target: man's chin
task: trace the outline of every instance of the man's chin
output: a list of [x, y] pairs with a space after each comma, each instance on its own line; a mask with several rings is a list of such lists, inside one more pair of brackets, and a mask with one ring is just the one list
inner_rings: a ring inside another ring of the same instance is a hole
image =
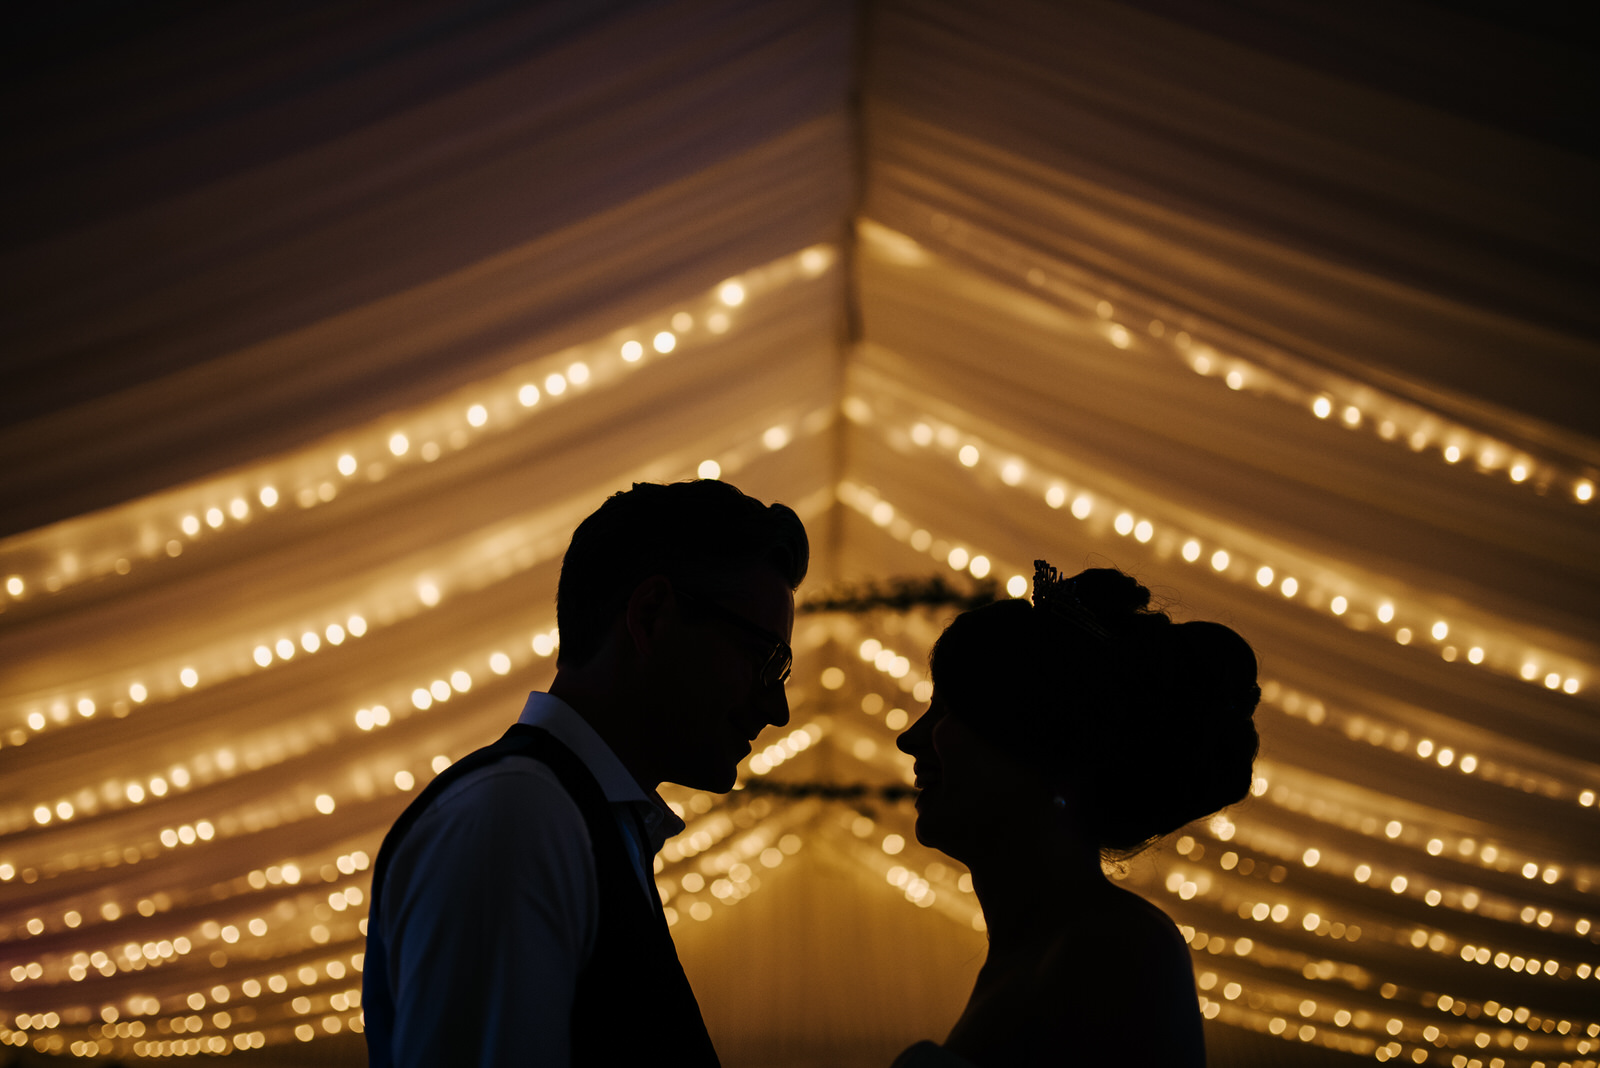
[[737, 777], [737, 764], [725, 767], [697, 769], [691, 773], [686, 773], [673, 781], [684, 787], [721, 794], [729, 792], [735, 784]]

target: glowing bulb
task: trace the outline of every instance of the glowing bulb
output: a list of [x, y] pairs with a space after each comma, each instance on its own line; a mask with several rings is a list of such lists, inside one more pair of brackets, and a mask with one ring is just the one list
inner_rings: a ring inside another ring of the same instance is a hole
[[1066, 503], [1066, 491], [1061, 485], [1057, 484], [1052, 486], [1046, 491], [1045, 500], [1048, 506], [1053, 509], [1060, 509]]
[[468, 408], [466, 415], [467, 420], [472, 427], [481, 427], [485, 425], [488, 419], [488, 413], [486, 407], [481, 404], [474, 404]]
[[221, 509], [213, 507], [207, 510], [205, 514], [206, 523], [214, 529], [220, 528], [225, 520], [225, 516]]
[[319, 794], [315, 800], [315, 806], [318, 811], [323, 814], [331, 814], [335, 809], [336, 805], [334, 800], [329, 794]]
[[230, 514], [237, 520], [243, 521], [249, 514], [249, 507], [247, 502], [242, 498], [235, 497], [230, 503], [229, 508]]
[[1081, 494], [1073, 500], [1071, 511], [1074, 517], [1081, 520], [1085, 519], [1092, 513], [1093, 501], [1087, 494]]
[[135, 682], [129, 688], [129, 694], [132, 700], [143, 703], [148, 697], [148, 690], [143, 684]]
[[790, 434], [786, 426], [776, 425], [767, 429], [762, 436], [763, 444], [770, 450], [776, 450], [784, 448], [790, 442]]
[[570, 383], [576, 386], [582, 386], [588, 382], [590, 375], [590, 370], [587, 364], [582, 362], [575, 362], [567, 368], [567, 378]]
[[1284, 597], [1294, 597], [1298, 589], [1298, 581], [1293, 577], [1287, 577], [1282, 580], [1280, 588]]
[[956, 571], [964, 570], [969, 562], [970, 556], [967, 550], [959, 546], [950, 550], [947, 559], [950, 567]]
[[666, 354], [672, 352], [676, 346], [677, 340], [674, 334], [669, 331], [661, 331], [656, 334], [651, 342], [653, 347], [659, 354]]
[[1342, 414], [1343, 423], [1352, 428], [1359, 426], [1361, 419], [1361, 412], [1356, 406], [1352, 405], [1346, 407]]
[[979, 462], [980, 456], [979, 450], [974, 446], [969, 444], [961, 448], [958, 454], [959, 461], [965, 466], [969, 468], [973, 467]]
[[253, 655], [255, 662], [262, 667], [266, 667], [270, 665], [273, 658], [271, 649], [265, 645], [260, 645], [255, 648]]
[[325, 635], [330, 644], [339, 645], [344, 641], [346, 635], [343, 627], [336, 623], [331, 623], [325, 629]]
[[182, 684], [187, 688], [194, 688], [198, 682], [198, 676], [196, 671], [191, 667], [185, 667], [180, 672], [179, 677]]
[[347, 453], [342, 455], [338, 458], [337, 467], [340, 473], [347, 477], [354, 474], [357, 468], [357, 461], [353, 455]]
[[1216, 572], [1223, 572], [1229, 567], [1230, 557], [1227, 551], [1218, 549], [1211, 557], [1211, 565]]
[[200, 521], [195, 515], [185, 515], [180, 522], [180, 526], [184, 533], [190, 536], [194, 536], [199, 532], [200, 526]]
[[716, 479], [720, 478], [721, 471], [720, 464], [714, 460], [709, 459], [704, 461], [698, 466], [697, 473], [699, 478], [704, 479]]
[[388, 446], [392, 454], [397, 457], [405, 455], [409, 449], [410, 445], [409, 438], [403, 433], [397, 432], [392, 434], [388, 442]]
[[14, 597], [20, 597], [24, 591], [25, 587], [24, 581], [20, 576], [12, 575], [6, 580], [6, 588], [8, 593]]
[[502, 652], [496, 652], [490, 656], [489, 663], [491, 670], [498, 675], [505, 675], [511, 670], [511, 662], [508, 656]]
[[313, 630], [302, 633], [300, 645], [308, 653], [315, 653], [320, 647], [321, 641], [319, 636]]
[[1467, 656], [1468, 661], [1473, 664], [1481, 664], [1485, 657], [1484, 649], [1475, 646], [1469, 649]]
[[1443, 454], [1446, 461], [1452, 464], [1458, 462], [1462, 455], [1461, 450], [1458, 446], [1453, 444], [1446, 447]]
[[1122, 512], [1116, 516], [1113, 526], [1117, 533], [1124, 536], [1128, 535], [1132, 530], [1134, 526], [1134, 521], [1132, 515], [1126, 512]]
[[275, 488], [269, 485], [264, 487], [259, 491], [258, 498], [263, 506], [269, 508], [274, 507], [278, 500], [278, 494]]
[[1135, 539], [1141, 543], [1148, 543], [1153, 537], [1153, 525], [1147, 520], [1141, 520], [1135, 525], [1134, 532]]
[[1574, 488], [1574, 496], [1578, 501], [1587, 503], [1593, 499], [1594, 495], [1594, 486], [1592, 481], [1584, 480], [1577, 483]]
[[735, 307], [743, 303], [746, 297], [746, 292], [743, 286], [737, 281], [730, 280], [724, 283], [718, 290], [718, 297], [726, 306]]
[[1385, 602], [1378, 607], [1376, 614], [1378, 619], [1382, 622], [1387, 623], [1393, 620], [1395, 613], [1395, 609], [1392, 603]]
[[1447, 637], [1449, 630], [1448, 622], [1443, 621], [1438, 621], [1431, 627], [1431, 634], [1435, 640], [1442, 640]]
[[519, 403], [525, 407], [531, 407], [539, 402], [541, 395], [540, 391], [536, 385], [529, 383], [523, 385], [519, 388], [518, 395]]
[[976, 578], [982, 579], [988, 575], [991, 568], [991, 564], [987, 557], [981, 555], [973, 557], [968, 567], [969, 572]]
[[1332, 411], [1332, 402], [1328, 397], [1320, 396], [1313, 401], [1312, 408], [1313, 412], [1317, 418], [1322, 419], [1328, 418]]
[[1014, 459], [1006, 462], [1001, 468], [1001, 480], [1009, 486], [1016, 486], [1023, 480], [1025, 469], [1020, 461]]
[[561, 373], [552, 373], [547, 375], [544, 381], [545, 392], [551, 396], [558, 396], [564, 393], [567, 387], [567, 380]]
[[1238, 370], [1233, 370], [1226, 375], [1225, 381], [1229, 389], [1237, 391], [1242, 389], [1245, 383], [1244, 375]]
[[359, 615], [352, 615], [347, 621], [346, 625], [350, 634], [358, 638], [364, 635], [367, 629], [367, 624], [363, 617]]
[[1008, 580], [1006, 588], [1009, 595], [1014, 598], [1020, 598], [1026, 593], [1028, 585], [1027, 580], [1021, 575], [1014, 575]]
[[1270, 587], [1274, 580], [1275, 574], [1272, 568], [1268, 566], [1263, 566], [1258, 569], [1255, 577], [1258, 585], [1264, 588]]
[[1524, 463], [1516, 462], [1510, 469], [1509, 474], [1512, 481], [1518, 483], [1525, 481], [1528, 476], [1528, 468]]
[[1194, 539], [1189, 539], [1183, 544], [1181, 552], [1184, 560], [1191, 563], [1195, 562], [1201, 554], [1202, 549], [1200, 543]]

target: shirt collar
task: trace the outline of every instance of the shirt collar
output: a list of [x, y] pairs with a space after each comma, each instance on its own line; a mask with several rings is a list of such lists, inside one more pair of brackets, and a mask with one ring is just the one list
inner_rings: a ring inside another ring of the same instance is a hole
[[559, 698], [544, 692], [531, 692], [517, 722], [543, 729], [568, 748], [595, 778], [608, 802], [614, 805], [626, 805], [638, 812], [649, 838], [652, 855], [667, 839], [683, 831], [685, 824], [657, 794], [643, 788], [592, 726], [569, 705]]

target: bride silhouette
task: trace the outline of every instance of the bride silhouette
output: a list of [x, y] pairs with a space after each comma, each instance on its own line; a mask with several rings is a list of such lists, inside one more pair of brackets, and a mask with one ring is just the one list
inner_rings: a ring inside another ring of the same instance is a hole
[[1215, 622], [1173, 623], [1165, 613], [1149, 610], [1150, 592], [1119, 570], [1094, 568], [1068, 579], [1038, 560], [1032, 601], [1003, 601], [963, 613], [940, 636], [931, 653], [932, 699], [928, 710], [899, 737], [898, 747], [915, 758], [918, 839], [967, 865], [988, 925], [989, 951], [967, 1006], [942, 1046], [922, 1041], [900, 1055], [893, 1068], [942, 1068], [1085, 1064], [1203, 1066], [1205, 1053], [1189, 951], [1170, 919], [1155, 906], [1106, 879], [1101, 859], [1126, 859], [1178, 827], [1241, 799], [1250, 789], [1257, 739], [1251, 716], [1259, 698], [1254, 651], [1236, 632]]

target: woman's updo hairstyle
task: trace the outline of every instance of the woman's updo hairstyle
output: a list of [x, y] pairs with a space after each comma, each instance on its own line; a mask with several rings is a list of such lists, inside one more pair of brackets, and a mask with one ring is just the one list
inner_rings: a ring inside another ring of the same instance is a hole
[[931, 674], [942, 703], [968, 727], [1054, 779], [1071, 794], [1105, 855], [1125, 858], [1186, 823], [1237, 802], [1249, 792], [1258, 740], [1251, 716], [1260, 696], [1253, 649], [1231, 628], [1212, 622], [1175, 623], [1163, 612], [1151, 610], [1149, 590], [1116, 569], [1090, 569], [1067, 580], [1039, 560], [1033, 601], [1003, 600], [962, 614], [942, 633], [931, 653]]

